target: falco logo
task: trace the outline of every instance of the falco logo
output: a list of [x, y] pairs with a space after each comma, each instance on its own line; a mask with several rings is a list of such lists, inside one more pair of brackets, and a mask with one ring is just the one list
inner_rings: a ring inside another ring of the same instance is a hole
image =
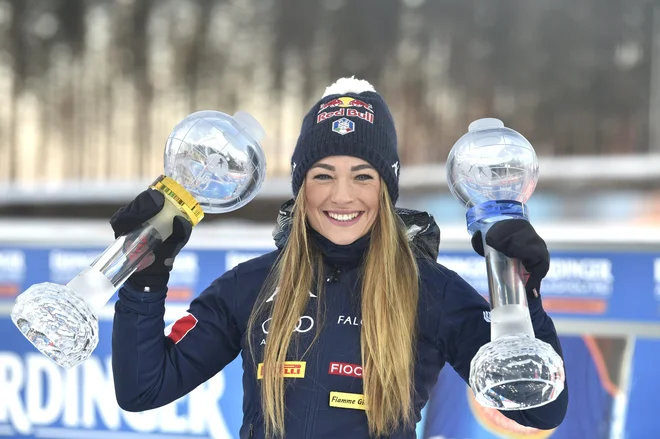
[[362, 325], [362, 319], [358, 320], [357, 317], [353, 316], [349, 316], [339, 315], [338, 317], [337, 324], [346, 325], [358, 326]]

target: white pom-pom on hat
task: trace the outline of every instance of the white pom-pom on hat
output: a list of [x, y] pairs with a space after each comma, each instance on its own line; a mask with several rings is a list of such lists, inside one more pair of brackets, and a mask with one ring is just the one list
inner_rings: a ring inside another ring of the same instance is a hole
[[349, 77], [339, 78], [336, 82], [326, 88], [322, 98], [324, 98], [331, 95], [347, 93], [355, 93], [357, 94], [368, 91], [372, 92], [376, 92], [373, 86], [366, 80], [357, 79], [353, 76]]

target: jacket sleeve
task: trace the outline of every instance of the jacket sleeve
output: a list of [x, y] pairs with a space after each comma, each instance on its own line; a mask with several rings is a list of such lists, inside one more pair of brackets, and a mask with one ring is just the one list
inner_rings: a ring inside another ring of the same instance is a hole
[[[469, 381], [470, 364], [480, 347], [489, 342], [491, 337], [489, 318], [490, 305], [484, 298], [457, 274], [453, 273], [446, 283], [443, 297], [439, 338], [444, 348], [447, 361], [465, 381]], [[563, 420], [568, 406], [568, 389], [566, 381], [564, 390], [555, 401], [537, 408], [515, 411], [499, 411], [504, 415], [522, 425], [545, 430], [556, 428]], [[540, 298], [534, 298], [529, 304], [531, 318], [536, 338], [549, 343], [563, 359], [563, 354], [553, 322], [543, 309]]]
[[188, 314], [175, 322], [168, 337], [164, 333], [165, 291], [148, 293], [137, 291], [128, 284], [119, 290], [119, 299], [116, 303], [112, 337], [112, 364], [116, 397], [120, 407], [128, 411], [143, 411], [163, 406], [183, 396], [219, 372], [239, 354], [241, 347], [241, 333], [235, 319], [236, 300], [235, 295], [235, 271], [231, 270], [214, 282], [190, 304]]

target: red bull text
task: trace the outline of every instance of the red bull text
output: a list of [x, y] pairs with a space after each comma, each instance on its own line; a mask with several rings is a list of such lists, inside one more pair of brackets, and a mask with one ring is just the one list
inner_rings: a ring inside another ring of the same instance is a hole
[[375, 118], [374, 114], [367, 111], [361, 112], [356, 109], [352, 108], [341, 108], [334, 111], [329, 111], [317, 114], [317, 123], [336, 117], [341, 117], [345, 116], [350, 117], [356, 117], [366, 121], [373, 124]]

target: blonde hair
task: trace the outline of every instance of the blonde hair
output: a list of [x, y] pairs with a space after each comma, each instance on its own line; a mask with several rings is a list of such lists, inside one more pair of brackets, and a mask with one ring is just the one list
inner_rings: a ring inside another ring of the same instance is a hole
[[[385, 184], [381, 180], [381, 193], [379, 213], [371, 231], [370, 242], [362, 268], [362, 316], [361, 341], [364, 397], [370, 433], [374, 435], [388, 435], [401, 426], [414, 426], [414, 387], [413, 382], [417, 310], [419, 289], [417, 264], [407, 238], [404, 226], [395, 211]], [[323, 265], [321, 253], [308, 239], [305, 215], [305, 185], [304, 182], [295, 201], [292, 227], [287, 243], [272, 270], [261, 294], [262, 298], [268, 297], [278, 287], [278, 292], [272, 307], [271, 320], [263, 357], [263, 371], [261, 383], [261, 401], [267, 437], [284, 436], [285, 384], [281, 372], [292, 343], [294, 327], [307, 308], [309, 297], [316, 277], [319, 290], [314, 292], [318, 296], [316, 337], [322, 325]], [[258, 320], [266, 313], [265, 300], [260, 300], [249, 318], [247, 339], [251, 355], [255, 360], [255, 352], [252, 340], [253, 329], [259, 327]]]

